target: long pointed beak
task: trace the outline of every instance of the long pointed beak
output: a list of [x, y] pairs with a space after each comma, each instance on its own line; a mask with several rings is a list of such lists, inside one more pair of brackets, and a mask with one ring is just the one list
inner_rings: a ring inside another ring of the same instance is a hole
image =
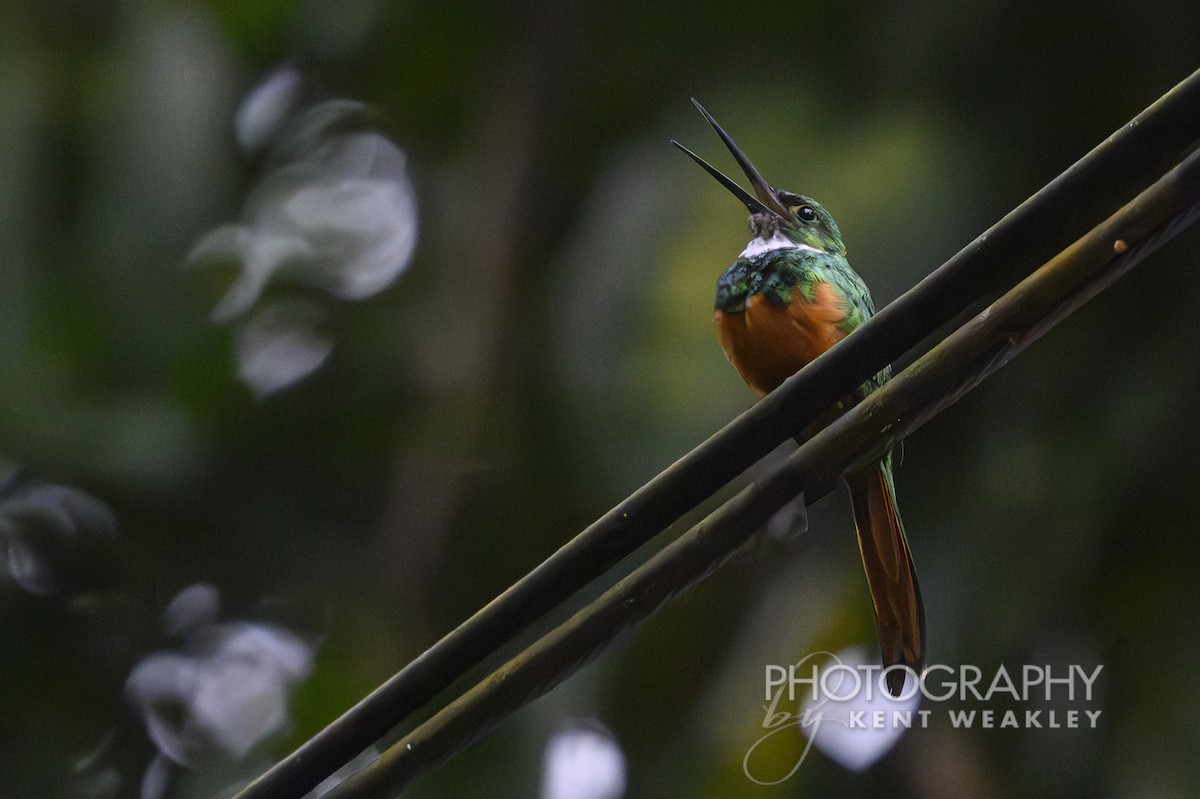
[[[780, 200], [766, 180], [740, 149], [729, 135], [696, 99], [692, 98], [693, 104], [703, 115], [720, 137], [736, 160], [751, 184], [760, 206], [785, 219], [793, 220], [793, 214]], [[707, 169], [728, 188], [731, 181], [694, 155], [685, 149], [695, 160]], [[740, 189], [734, 193], [744, 200], [739, 193]]]
[[776, 213], [746, 191], [730, 178], [718, 170], [702, 158], [676, 140], [670, 140], [672, 144], [682, 151], [708, 172], [740, 200], [745, 203], [750, 213]]

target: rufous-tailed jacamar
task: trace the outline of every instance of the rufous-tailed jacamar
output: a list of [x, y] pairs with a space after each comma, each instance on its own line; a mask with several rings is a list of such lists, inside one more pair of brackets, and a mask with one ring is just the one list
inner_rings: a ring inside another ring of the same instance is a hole
[[[753, 196], [687, 148], [672, 141], [748, 207], [750, 235], [748, 246], [716, 282], [715, 321], [721, 346], [744, 382], [763, 396], [852, 332], [875, 312], [867, 286], [849, 265], [839, 229], [827, 210], [806, 196], [772, 188], [712, 116], [693, 100], [734, 156], [755, 192]], [[846, 475], [861, 554], [874, 606], [878, 638], [884, 667], [903, 664], [919, 674], [924, 660], [924, 611], [912, 559], [897, 506], [890, 454], [880, 462]], [[803, 432], [803, 438], [814, 434], [845, 409], [886, 382], [890, 373], [884, 370]], [[888, 673], [888, 688], [894, 696], [903, 689], [905, 672], [895, 668]]]

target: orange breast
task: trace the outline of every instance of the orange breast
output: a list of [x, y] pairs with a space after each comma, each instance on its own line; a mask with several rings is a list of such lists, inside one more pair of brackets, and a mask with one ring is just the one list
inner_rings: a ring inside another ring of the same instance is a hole
[[817, 283], [815, 287], [813, 302], [808, 302], [798, 291], [787, 306], [779, 306], [767, 301], [762, 294], [751, 295], [742, 313], [714, 312], [720, 342], [731, 363], [749, 386], [760, 394], [766, 394], [844, 337], [839, 325], [847, 313], [844, 301], [829, 283]]

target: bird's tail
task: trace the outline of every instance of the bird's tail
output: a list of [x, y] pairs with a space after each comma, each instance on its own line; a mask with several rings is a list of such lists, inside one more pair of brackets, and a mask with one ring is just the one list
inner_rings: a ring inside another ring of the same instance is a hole
[[[923, 606], [913, 562], [897, 506], [889, 458], [880, 463], [846, 476], [861, 553], [874, 607], [879, 644], [884, 668], [902, 663], [919, 675], [923, 665], [925, 652], [925, 623]], [[887, 686], [892, 695], [898, 695], [903, 688], [905, 671], [897, 669], [887, 674]]]

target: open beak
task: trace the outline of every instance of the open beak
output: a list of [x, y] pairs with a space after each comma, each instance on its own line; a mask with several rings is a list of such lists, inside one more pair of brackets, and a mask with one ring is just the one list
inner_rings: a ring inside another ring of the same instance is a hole
[[673, 139], [671, 143], [681, 150], [707, 171], [748, 207], [751, 213], [770, 213], [784, 220], [795, 222], [794, 215], [778, 198], [775, 192], [737, 145], [710, 114], [693, 98], [692, 102], [705, 117], [731, 152], [750, 182], [756, 196], [752, 196], [740, 187], [734, 181], [678, 142]]

